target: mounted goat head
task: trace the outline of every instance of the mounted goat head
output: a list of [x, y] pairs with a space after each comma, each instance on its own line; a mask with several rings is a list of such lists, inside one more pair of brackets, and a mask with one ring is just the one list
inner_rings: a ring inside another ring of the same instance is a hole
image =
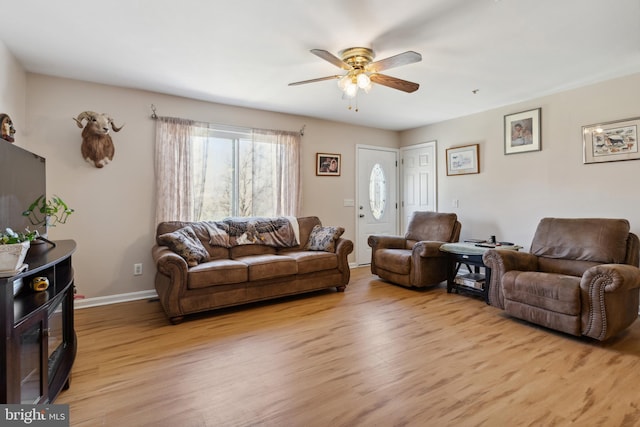
[[12, 143], [15, 141], [14, 136], [16, 132], [12, 121], [10, 117], [6, 114], [0, 114], [0, 124], [1, 138], [7, 141]]
[[115, 126], [113, 119], [106, 114], [101, 114], [90, 111], [84, 111], [74, 118], [79, 128], [83, 128], [83, 120], [87, 121], [82, 132], [82, 139], [81, 152], [84, 159], [98, 168], [101, 168], [112, 160], [115, 152], [115, 148], [109, 132], [109, 126], [116, 132], [120, 131], [124, 125], [119, 127]]

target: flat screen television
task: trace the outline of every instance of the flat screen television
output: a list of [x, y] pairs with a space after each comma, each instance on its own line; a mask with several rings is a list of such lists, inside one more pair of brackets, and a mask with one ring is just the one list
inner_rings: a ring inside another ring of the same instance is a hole
[[0, 139], [0, 228], [3, 232], [7, 226], [17, 232], [21, 232], [26, 228], [37, 231], [41, 234], [47, 234], [46, 225], [42, 224], [37, 226], [33, 225], [28, 217], [21, 215], [40, 196], [46, 196], [46, 159], [40, 156], [4, 140]]

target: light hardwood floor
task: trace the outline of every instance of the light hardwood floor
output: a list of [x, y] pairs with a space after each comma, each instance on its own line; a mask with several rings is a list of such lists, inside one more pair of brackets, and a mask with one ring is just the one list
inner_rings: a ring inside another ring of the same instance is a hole
[[564, 335], [509, 318], [501, 311], [473, 297], [447, 293], [443, 285], [426, 291], [407, 290], [378, 280], [365, 268], [352, 269], [352, 279], [344, 294], [331, 291], [219, 311], [187, 320], [179, 325], [171, 326], [157, 302], [140, 301], [75, 311], [79, 345], [70, 389], [62, 392], [56, 402], [70, 404], [71, 426], [486, 426], [640, 426], [640, 321], [609, 343], [601, 343]]

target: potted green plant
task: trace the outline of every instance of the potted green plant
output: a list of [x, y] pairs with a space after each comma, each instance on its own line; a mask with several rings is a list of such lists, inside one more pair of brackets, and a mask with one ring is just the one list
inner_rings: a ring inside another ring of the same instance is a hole
[[39, 237], [38, 231], [31, 231], [27, 229], [23, 232], [15, 232], [10, 228], [6, 228], [5, 231], [0, 231], [0, 273], [17, 273], [21, 269], [28, 250], [32, 241]]
[[40, 195], [21, 215], [28, 217], [28, 218], [32, 225], [38, 225], [45, 224], [49, 227], [52, 227], [59, 223], [62, 224], [66, 223], [68, 216], [74, 212], [74, 209], [70, 208], [60, 197], [54, 195], [51, 199], [46, 199], [45, 195]]
[[[58, 224], [65, 224], [68, 218], [75, 210], [71, 208], [58, 196], [54, 195], [52, 198], [48, 199], [42, 194], [21, 214], [28, 218], [32, 225], [36, 226], [44, 224], [48, 227], [54, 227]], [[47, 239], [47, 236], [38, 235], [33, 243], [41, 243], [45, 242], [55, 247], [55, 243]]]

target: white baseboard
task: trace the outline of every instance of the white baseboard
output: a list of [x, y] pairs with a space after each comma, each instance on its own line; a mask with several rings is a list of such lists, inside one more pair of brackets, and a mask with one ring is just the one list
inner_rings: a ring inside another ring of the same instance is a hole
[[100, 297], [81, 299], [74, 299], [74, 309], [80, 309], [98, 306], [113, 304], [138, 300], [143, 299], [159, 298], [155, 290], [149, 290], [147, 291], [143, 291]]

